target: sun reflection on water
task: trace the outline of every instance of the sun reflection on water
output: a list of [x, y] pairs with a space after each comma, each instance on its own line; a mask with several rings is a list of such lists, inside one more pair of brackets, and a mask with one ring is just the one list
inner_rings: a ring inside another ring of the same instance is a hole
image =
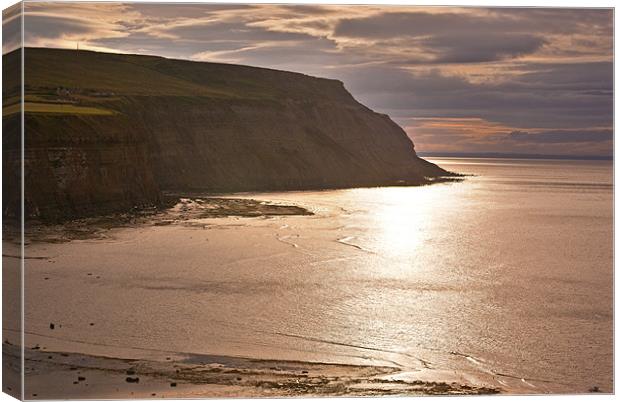
[[445, 195], [438, 186], [428, 186], [424, 187], [398, 187], [386, 188], [377, 193], [377, 209], [374, 214], [376, 231], [373, 247], [381, 254], [398, 257], [408, 255], [413, 255], [429, 236], [436, 212], [435, 208], [441, 197]]

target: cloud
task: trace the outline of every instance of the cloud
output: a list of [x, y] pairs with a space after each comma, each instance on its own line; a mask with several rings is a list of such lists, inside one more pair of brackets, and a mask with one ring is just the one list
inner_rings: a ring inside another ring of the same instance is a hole
[[467, 8], [461, 9], [435, 8], [430, 11], [418, 11], [414, 7], [405, 12], [394, 12], [388, 11], [362, 17], [342, 19], [336, 27], [335, 34], [339, 36], [378, 38], [407, 36], [413, 37], [437, 34], [443, 32], [460, 32], [465, 33], [474, 32], [495, 34], [500, 33], [519, 33], [535, 32], [543, 34], [571, 34], [585, 32], [600, 34], [609, 34], [613, 28], [611, 9], [575, 9], [493, 8]]
[[236, 11], [240, 10], [246, 12], [258, 6], [239, 4], [210, 4], [206, 7], [205, 4], [188, 3], [181, 6], [175, 4], [157, 3], [146, 3], [136, 2], [127, 4], [128, 9], [138, 13], [147, 20], [169, 20], [192, 19], [199, 18], [224, 12]]
[[109, 38], [116, 38], [129, 36], [128, 27], [135, 26], [135, 21], [142, 17], [138, 14], [133, 12], [121, 3], [86, 3], [74, 2], [44, 3], [33, 2], [24, 4], [24, 40], [26, 46], [41, 47], [52, 47], [75, 48], [77, 42], [81, 42], [81, 48], [89, 48], [93, 50], [112, 50], [89, 45], [88, 41], [102, 37]]
[[439, 54], [434, 63], [475, 63], [495, 61], [530, 54], [538, 50], [547, 42], [543, 37], [530, 34], [521, 34], [499, 33], [491, 35], [474, 32], [448, 35], [442, 34], [430, 37], [422, 42], [424, 47], [432, 49]]
[[17, 4], [2, 11], [2, 16], [3, 20], [2, 23], [3, 45], [3, 55], [21, 47], [21, 5]]
[[577, 131], [573, 130], [549, 130], [536, 133], [532, 133], [521, 131], [514, 131], [507, 135], [507, 140], [519, 142], [538, 143], [573, 143], [596, 142], [608, 142], [613, 140], [613, 130], [607, 129], [601, 130], [581, 130]]
[[[611, 129], [613, 122], [613, 14], [611, 9], [479, 8], [381, 6], [197, 4], [115, 3], [37, 3], [26, 3], [27, 46], [75, 47], [76, 40], [83, 49], [146, 54], [205, 61], [245, 64], [293, 71], [342, 80], [356, 98], [373, 109], [388, 114], [405, 127], [418, 149], [481, 152], [513, 147], [521, 152], [563, 152], [603, 152], [612, 145], [607, 141], [585, 141], [574, 141], [575, 136]], [[517, 135], [510, 141], [511, 132], [528, 133], [522, 139]]]
[[[511, 9], [500, 11], [496, 9], [462, 9], [457, 12], [385, 12], [363, 17], [342, 19], [336, 24], [333, 37], [353, 39], [364, 42], [395, 40], [399, 43], [415, 43], [420, 51], [433, 55], [435, 57], [409, 57], [405, 63], [479, 63], [519, 57], [539, 52], [557, 57], [599, 54], [603, 50], [611, 51], [612, 35], [612, 19], [609, 10], [561, 10], [538, 12], [534, 10], [518, 11]], [[590, 24], [586, 24], [579, 18], [582, 14]]]
[[192, 21], [179, 23], [168, 27], [158, 27], [149, 31], [153, 35], [185, 40], [195, 41], [204, 43], [222, 41], [250, 41], [254, 42], [271, 41], [301, 40], [309, 38], [309, 34], [272, 31], [267, 29], [246, 24], [242, 25], [236, 22], [223, 22], [207, 20], [208, 21]]
[[537, 65], [524, 67], [520, 74], [505, 80], [486, 82], [469, 82], [466, 77], [455, 75], [445, 75], [438, 69], [408, 71], [390, 66], [344, 69], [333, 71], [335, 77], [343, 80], [345, 84], [361, 101], [394, 117], [476, 117], [520, 128], [563, 128], [608, 127], [612, 125], [613, 107], [612, 83], [613, 63], [578, 63], [557, 65]]
[[83, 35], [98, 32], [98, 27], [93, 25], [90, 21], [68, 17], [37, 15], [29, 15], [26, 20], [27, 25], [25, 29], [26, 39], [28, 41], [37, 40], [33, 38], [45, 37], [51, 39], [55, 39], [67, 36], [72, 37], [78, 35]]
[[466, 13], [443, 13], [417, 12], [413, 8], [411, 12], [386, 12], [363, 17], [342, 19], [336, 24], [334, 36], [361, 38], [389, 38], [406, 36], [411, 37], [417, 37], [435, 34], [448, 31], [469, 32], [482, 31], [487, 32], [493, 27], [497, 28], [497, 21], [487, 19]]

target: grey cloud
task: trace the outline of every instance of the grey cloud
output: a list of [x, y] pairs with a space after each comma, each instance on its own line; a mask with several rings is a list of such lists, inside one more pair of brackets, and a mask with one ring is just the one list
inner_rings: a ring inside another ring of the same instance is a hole
[[177, 4], [155, 3], [127, 3], [128, 8], [138, 12], [146, 18], [150, 19], [157, 18], [173, 19], [186, 18], [196, 18], [222, 11], [239, 10], [250, 10], [258, 6], [239, 4], [184, 4], [180, 6]]
[[507, 87], [516, 90], [535, 90], [558, 91], [568, 91], [586, 93], [597, 93], [610, 95], [613, 90], [613, 62], [609, 61], [603, 62], [563, 63], [532, 63], [517, 66], [523, 73], [514, 78], [510, 84], [506, 84]]
[[[398, 57], [391, 57], [385, 60], [385, 64], [390, 64], [403, 67], [412, 66], [427, 66], [453, 64], [467, 64], [472, 63], [477, 64], [510, 59], [536, 52], [549, 42], [545, 37], [531, 34], [511, 33], [498, 33], [494, 34], [474, 32], [443, 32], [436, 35], [432, 35], [416, 38], [384, 40], [375, 42], [371, 52], [379, 49], [402, 48], [405, 55]], [[412, 47], [422, 49], [410, 52], [405, 51]], [[360, 48], [358, 52], [364, 52], [365, 48]], [[350, 52], [355, 54], [355, 49]], [[379, 58], [379, 53], [374, 55]]]
[[[574, 10], [548, 10], [543, 12], [484, 9], [479, 9], [477, 14], [467, 13], [387, 12], [372, 16], [344, 19], [340, 20], [333, 31], [335, 37], [386, 41], [406, 38], [411, 43], [417, 44], [423, 48], [425, 53], [436, 56], [431, 60], [421, 56], [405, 57], [397, 64], [401, 65], [412, 64], [478, 63], [496, 61], [526, 55], [534, 52], [550, 42], [552, 35], [563, 34], [592, 34], [596, 32], [603, 38], [611, 38], [612, 32], [611, 27], [612, 15], [609, 10], [583, 10], [586, 23], [579, 19], [581, 12]], [[600, 49], [562, 49], [565, 54], [579, 55], [584, 53], [600, 51]], [[611, 40], [606, 44], [596, 44], [600, 46], [611, 46]], [[575, 45], [580, 39], [575, 39]], [[486, 10], [486, 14], [479, 13]]]
[[443, 34], [437, 35], [423, 41], [425, 47], [440, 51], [441, 53], [438, 59], [434, 60], [434, 63], [474, 63], [494, 61], [503, 59], [509, 57], [514, 57], [532, 53], [540, 48], [546, 41], [543, 37], [527, 34], [514, 34], [498, 33], [494, 35], [481, 34], [475, 33], [462, 33], [453, 35]]
[[48, 16], [30, 15], [26, 15], [24, 19], [24, 29], [27, 43], [30, 37], [58, 38], [65, 34], [86, 34], [97, 30], [87, 21], [69, 17]]
[[[328, 51], [326, 43], [334, 49], [333, 43], [323, 38], [317, 38], [301, 33], [294, 33], [270, 31], [260, 26], [250, 26], [240, 22], [197, 22], [193, 24], [188, 24], [162, 29], [132, 32], [125, 37], [93, 39], [90, 43], [102, 46], [116, 48], [123, 51], [154, 54], [170, 57], [186, 58], [204, 52], [228, 52], [232, 58], [244, 57], [244, 63], [267, 67], [278, 60], [291, 61], [291, 56], [295, 54], [299, 56], [310, 54], [320, 57], [323, 51]], [[271, 46], [255, 48], [265, 42], [273, 42]]]
[[387, 12], [372, 16], [340, 20], [335, 30], [335, 35], [351, 37], [367, 37], [371, 38], [433, 35], [444, 32], [511, 33], [566, 33], [584, 30], [591, 32], [594, 27], [598, 30], [607, 31], [612, 27], [612, 11], [608, 9], [587, 10], [559, 9], [486, 9], [478, 8], [477, 11], [488, 11], [487, 15], [461, 13], [397, 12]]
[[270, 31], [264, 28], [249, 25], [237, 22], [224, 22], [200, 23], [184, 25], [164, 29], [163, 32], [177, 36], [185, 40], [195, 40], [204, 42], [218, 40], [236, 40], [251, 41], [255, 43], [259, 41], [273, 41], [296, 40], [310, 39], [314, 37], [301, 33], [280, 32]]
[[338, 10], [328, 5], [325, 6], [311, 5], [291, 4], [289, 5], [283, 5], [279, 6], [280, 9], [290, 11], [294, 15], [325, 15], [332, 14], [338, 12]]
[[459, 32], [466, 33], [475, 32], [479, 33], [500, 32], [520, 32], [524, 29], [518, 22], [512, 19], [499, 17], [493, 18], [487, 18], [459, 13], [442, 13], [438, 14], [425, 12], [387, 12], [372, 16], [340, 20], [334, 31], [335, 36], [370, 38], [402, 37], [403, 36], [416, 37], [428, 35], [434, 35], [447, 32]]
[[3, 20], [2, 23], [3, 49], [3, 54], [10, 52], [20, 47], [21, 47], [21, 8], [19, 4], [3, 10], [2, 15]]
[[[526, 85], [527, 78], [518, 78], [498, 83], [471, 83], [461, 77], [443, 75], [437, 71], [412, 73], [394, 67], [343, 69], [331, 77], [342, 79], [358, 98], [372, 107], [397, 116], [440, 117], [480, 117], [488, 120], [521, 127], [542, 127], [557, 128], [610, 126], [613, 120], [611, 81], [605, 80], [611, 63], [584, 63], [586, 64], [539, 66], [540, 70], [533, 68], [528, 74], [532, 82]], [[589, 87], [580, 82], [586, 75], [598, 92], [584, 89]], [[597, 78], [589, 77], [589, 71], [598, 71]]]
[[325, 76], [325, 71], [316, 68], [316, 64], [328, 64], [338, 60], [342, 57], [338, 53], [332, 52], [335, 48], [335, 44], [329, 39], [323, 38], [314, 40], [302, 41], [298, 40], [292, 41], [285, 41], [282, 43], [276, 43], [264, 48], [259, 47], [255, 48], [251, 47], [239, 49], [229, 55], [234, 58], [240, 58], [249, 64], [262, 67], [276, 67], [282, 69], [309, 74], [308, 73]]
[[537, 133], [532, 133], [521, 131], [514, 131], [507, 135], [506, 139], [517, 142], [540, 143], [571, 143], [594, 142], [607, 142], [613, 140], [613, 130], [583, 130], [579, 131], [565, 130], [550, 130]]
[[508, 8], [506, 7], [489, 9], [490, 13], [501, 18], [507, 17], [520, 23], [523, 28], [532, 29], [553, 33], [565, 33], [578, 31], [593, 32], [603, 35], [610, 35], [613, 30], [613, 8], [544, 8], [540, 7], [532, 8]]
[[[194, 41], [174, 40], [163, 40], [159, 38], [151, 36], [145, 33], [140, 32], [136, 33], [130, 33], [127, 37], [105, 38], [95, 39], [88, 42], [94, 45], [117, 49], [120, 51], [132, 53], [154, 54], [166, 57], [179, 58], [187, 58], [187, 55], [193, 54], [196, 50], [196, 44]], [[229, 42], [213, 43], [209, 45], [210, 49], [215, 50], [224, 50], [236, 46], [238, 42], [230, 41]]]

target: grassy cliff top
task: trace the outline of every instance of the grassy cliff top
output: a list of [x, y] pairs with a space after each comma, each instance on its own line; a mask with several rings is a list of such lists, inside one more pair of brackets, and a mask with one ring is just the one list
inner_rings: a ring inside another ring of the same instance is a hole
[[[65, 88], [78, 91], [101, 92], [109, 95], [196, 96], [219, 98], [258, 99], [307, 99], [328, 97], [347, 102], [352, 99], [340, 81], [313, 77], [298, 73], [238, 65], [170, 59], [154, 56], [133, 55], [46, 48], [25, 48], [25, 77], [26, 93], [34, 93]], [[6, 66], [18, 66], [20, 51], [15, 51], [4, 56]], [[4, 77], [5, 94], [16, 83], [8, 82]]]

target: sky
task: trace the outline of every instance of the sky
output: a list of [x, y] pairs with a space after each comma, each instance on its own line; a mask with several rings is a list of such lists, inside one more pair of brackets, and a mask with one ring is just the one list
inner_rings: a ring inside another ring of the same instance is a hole
[[613, 149], [613, 14], [610, 9], [510, 8], [477, 8], [389, 6], [259, 5], [121, 3], [42, 3], [25, 3], [25, 46], [76, 48], [112, 52], [147, 54], [200, 61], [242, 64], [293, 71], [341, 80], [356, 99], [376, 111], [387, 114], [401, 126], [413, 140], [418, 152], [508, 153], [585, 156], [612, 155]]

